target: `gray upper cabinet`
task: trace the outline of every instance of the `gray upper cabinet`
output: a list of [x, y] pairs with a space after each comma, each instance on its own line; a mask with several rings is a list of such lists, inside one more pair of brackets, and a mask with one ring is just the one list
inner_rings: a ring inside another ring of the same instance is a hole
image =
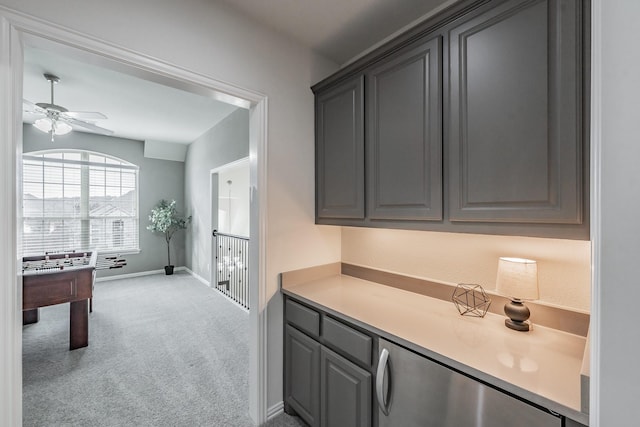
[[449, 153], [449, 220], [454, 221], [571, 224], [580, 224], [583, 220], [583, 181], [582, 88], [581, 3], [574, 0], [511, 0], [503, 3], [453, 28], [449, 33], [450, 78]]
[[367, 134], [366, 138], [367, 156], [367, 216], [372, 219], [442, 220], [442, 95], [441, 60], [442, 38], [436, 37], [393, 55], [390, 59], [377, 65], [366, 73], [367, 99]]
[[589, 239], [589, 39], [589, 0], [461, 0], [313, 86], [316, 99], [316, 222], [321, 224], [578, 239]]
[[363, 76], [359, 76], [316, 95], [316, 218], [340, 218], [363, 219], [365, 214], [364, 195], [364, 105], [363, 97], [364, 85]]

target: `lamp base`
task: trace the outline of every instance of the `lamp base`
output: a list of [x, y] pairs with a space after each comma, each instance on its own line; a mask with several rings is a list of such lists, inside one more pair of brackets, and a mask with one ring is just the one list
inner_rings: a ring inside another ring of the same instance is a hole
[[532, 328], [530, 328], [530, 324], [526, 322], [522, 322], [514, 321], [510, 319], [505, 319], [505, 326], [511, 329], [518, 331], [528, 331]]
[[530, 324], [525, 321], [530, 317], [530, 311], [522, 301], [517, 299], [513, 299], [505, 305], [504, 310], [505, 314], [510, 318], [505, 320], [505, 326], [516, 331], [528, 331], [531, 329]]

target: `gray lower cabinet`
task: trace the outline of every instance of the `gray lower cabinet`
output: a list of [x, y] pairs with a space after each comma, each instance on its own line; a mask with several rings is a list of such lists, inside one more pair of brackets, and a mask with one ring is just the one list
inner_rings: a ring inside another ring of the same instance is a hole
[[284, 353], [284, 397], [285, 411], [298, 414], [310, 427], [458, 427], [462, 426], [521, 427], [581, 427], [579, 423], [513, 396], [381, 337], [362, 325], [358, 328], [341, 319], [286, 296], [285, 306]]
[[316, 95], [316, 218], [340, 218], [361, 219], [365, 216], [364, 185], [364, 80], [361, 75]]
[[449, 217], [451, 221], [580, 224], [583, 220], [584, 179], [583, 174], [583, 133], [582, 122], [583, 88], [581, 2], [573, 0], [509, 0], [468, 20], [449, 31], [450, 74], [449, 149]]
[[314, 427], [320, 426], [320, 364], [321, 344], [289, 325], [285, 326], [285, 383], [284, 387], [285, 397], [285, 404], [295, 411], [309, 426]]
[[285, 411], [297, 413], [310, 427], [372, 427], [372, 367], [374, 344], [372, 337], [337, 319], [291, 298], [287, 297], [285, 301], [284, 378], [284, 395]]
[[437, 36], [428, 40], [412, 45], [366, 72], [367, 116], [366, 138], [367, 156], [367, 217], [374, 219], [442, 220], [442, 95], [441, 60], [442, 38]]
[[322, 347], [320, 357], [321, 373], [320, 388], [321, 392], [320, 405], [320, 426], [325, 427], [371, 427], [371, 383], [372, 375], [326, 347]]

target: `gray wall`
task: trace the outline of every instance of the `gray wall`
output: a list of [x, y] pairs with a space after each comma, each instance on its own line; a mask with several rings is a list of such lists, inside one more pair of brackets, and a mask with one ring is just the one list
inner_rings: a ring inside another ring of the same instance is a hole
[[[56, 137], [54, 143], [50, 142], [50, 137], [29, 125], [23, 125], [24, 140], [23, 151], [27, 152], [59, 148], [88, 150], [114, 156], [139, 166], [139, 205], [140, 219], [139, 230], [140, 254], [126, 254], [127, 265], [120, 269], [98, 271], [98, 277], [141, 272], [162, 269], [166, 262], [166, 249], [163, 236], [154, 234], [147, 230], [149, 212], [161, 198], [177, 201], [179, 211], [184, 211], [184, 178], [185, 164], [181, 162], [144, 158], [144, 143], [140, 141], [76, 132]], [[178, 232], [173, 238], [171, 244], [172, 263], [176, 266], [185, 266], [185, 232]]]
[[211, 221], [210, 178], [211, 170], [245, 157], [249, 156], [249, 110], [238, 109], [212, 128], [191, 144], [188, 149], [185, 164], [185, 200], [186, 212], [193, 217], [192, 226], [187, 232], [186, 243], [186, 266], [199, 276], [208, 281], [210, 277], [211, 259], [211, 234], [212, 230]]

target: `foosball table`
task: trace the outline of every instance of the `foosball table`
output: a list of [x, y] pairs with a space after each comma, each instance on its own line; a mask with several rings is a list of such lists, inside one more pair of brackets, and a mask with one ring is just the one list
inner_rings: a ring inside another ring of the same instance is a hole
[[88, 322], [89, 302], [92, 296], [98, 253], [94, 252], [77, 252], [59, 253], [24, 257], [22, 265], [23, 299], [23, 324], [30, 324], [39, 321], [39, 308], [62, 303], [70, 303], [70, 350], [88, 346]]

